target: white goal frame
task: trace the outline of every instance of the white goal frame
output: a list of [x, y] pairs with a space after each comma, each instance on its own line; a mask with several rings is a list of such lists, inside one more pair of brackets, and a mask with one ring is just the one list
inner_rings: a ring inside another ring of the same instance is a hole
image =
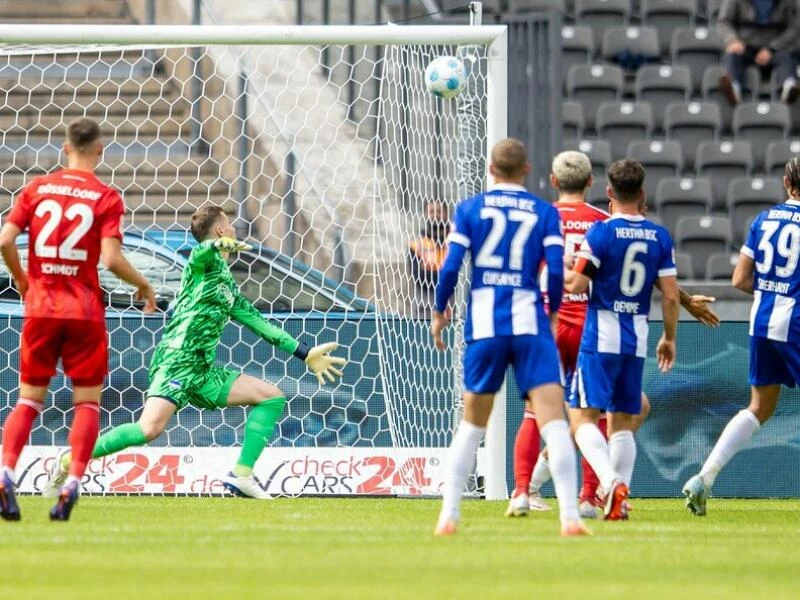
[[[0, 24], [0, 44], [57, 46], [64, 45], [131, 45], [157, 47], [162, 45], [201, 46], [231, 45], [235, 46], [288, 45], [357, 45], [372, 46], [393, 44], [416, 45], [482, 45], [488, 48], [487, 74], [486, 165], [491, 145], [507, 137], [507, 68], [508, 60], [506, 27], [501, 25], [463, 26], [446, 25], [412, 26], [383, 25], [375, 26], [319, 26], [143, 25], [113, 25]], [[484, 469], [486, 498], [492, 500], [507, 499], [506, 475], [507, 456], [505, 395], [502, 391], [497, 397], [486, 438]]]

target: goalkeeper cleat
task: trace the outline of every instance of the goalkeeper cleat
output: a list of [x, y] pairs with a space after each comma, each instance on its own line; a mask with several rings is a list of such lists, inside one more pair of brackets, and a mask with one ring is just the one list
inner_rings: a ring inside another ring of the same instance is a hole
[[272, 499], [272, 496], [263, 489], [254, 476], [237, 477], [230, 471], [222, 480], [224, 488], [233, 495], [238, 497], [265, 500]]
[[71, 454], [69, 449], [65, 448], [58, 452], [46, 471], [47, 479], [44, 484], [41, 492], [43, 497], [52, 498], [57, 496], [60, 488], [64, 485], [68, 476], [68, 466], [70, 462], [69, 458]]
[[515, 492], [510, 499], [508, 507], [505, 513], [505, 517], [522, 517], [527, 516], [530, 509], [529, 499], [527, 494], [523, 493], [517, 493]]
[[21, 514], [15, 496], [14, 483], [9, 475], [5, 471], [0, 478], [0, 515], [4, 520], [17, 521], [21, 520]]
[[685, 506], [691, 513], [697, 516], [706, 516], [706, 510], [707, 500], [711, 492], [703, 480], [699, 475], [695, 475], [686, 482], [682, 490], [685, 500]]
[[56, 505], [50, 510], [50, 521], [68, 521], [72, 510], [74, 506], [77, 502], [80, 494], [80, 483], [74, 479], [73, 481], [61, 487], [58, 494], [58, 499]]
[[597, 519], [597, 508], [593, 502], [584, 500], [579, 503], [578, 510], [580, 517], [584, 519]]
[[447, 537], [455, 535], [457, 532], [459, 521], [452, 518], [440, 517], [439, 521], [434, 531], [434, 537]]
[[562, 525], [561, 532], [561, 537], [573, 537], [590, 536], [594, 534], [592, 532], [583, 521], [567, 521]]
[[604, 520], [628, 520], [628, 502], [629, 490], [627, 485], [623, 482], [619, 480], [615, 480], [612, 484], [606, 500], [604, 515]]
[[529, 503], [529, 509], [533, 511], [548, 511], [553, 509], [542, 497], [539, 492], [531, 493], [530, 490], [528, 495]]

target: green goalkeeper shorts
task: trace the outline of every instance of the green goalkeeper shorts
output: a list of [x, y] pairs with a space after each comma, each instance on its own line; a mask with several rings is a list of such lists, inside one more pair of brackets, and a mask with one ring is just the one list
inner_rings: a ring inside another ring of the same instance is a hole
[[171, 360], [167, 359], [151, 369], [149, 376], [149, 385], [146, 396], [154, 396], [164, 398], [173, 402], [179, 410], [189, 404], [201, 409], [213, 409], [225, 407], [234, 382], [240, 374], [232, 370], [214, 366], [208, 366], [201, 362]]

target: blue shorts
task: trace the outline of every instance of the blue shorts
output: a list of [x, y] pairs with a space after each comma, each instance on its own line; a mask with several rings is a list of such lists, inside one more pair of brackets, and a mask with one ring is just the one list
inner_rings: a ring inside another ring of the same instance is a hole
[[779, 384], [794, 388], [800, 379], [800, 345], [792, 343], [774, 341], [766, 338], [750, 336], [750, 384], [754, 386], [761, 386]]
[[591, 408], [612, 413], [625, 413], [635, 415], [641, 413], [641, 400], [644, 359], [636, 356], [599, 353], [580, 352], [578, 359], [576, 375], [573, 379], [569, 395], [569, 407], [574, 408]]
[[563, 377], [556, 347], [552, 337], [548, 335], [525, 335], [521, 336], [504, 336], [477, 340], [467, 343], [463, 359], [464, 375], [464, 386], [467, 391], [475, 393], [496, 393], [502, 385], [509, 365], [513, 366], [515, 376], [520, 392], [524, 396], [527, 391], [545, 384], [555, 383], [563, 386]]

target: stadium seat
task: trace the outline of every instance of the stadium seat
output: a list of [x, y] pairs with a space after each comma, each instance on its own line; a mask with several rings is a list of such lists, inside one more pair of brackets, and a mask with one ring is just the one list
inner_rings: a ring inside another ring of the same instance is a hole
[[685, 65], [690, 69], [694, 94], [700, 93], [704, 74], [707, 67], [720, 65], [722, 53], [722, 40], [714, 28], [678, 28], [673, 32], [671, 42], [671, 56], [673, 65]]
[[677, 102], [687, 102], [691, 94], [691, 75], [688, 68], [684, 66], [656, 65], [645, 65], [637, 71], [635, 82], [636, 101], [641, 102], [648, 102], [653, 106], [654, 116], [654, 126], [657, 131], [663, 131], [664, 127], [665, 110], [669, 104]]
[[586, 202], [604, 211], [608, 211], [609, 206], [609, 202], [607, 194], [607, 182], [605, 178], [595, 178], [595, 179], [587, 194]]
[[713, 280], [718, 281], [722, 280], [727, 281], [731, 280], [734, 268], [738, 260], [738, 254], [728, 252], [712, 253], [708, 258], [706, 263], [705, 276], [706, 280]]
[[583, 134], [584, 124], [583, 106], [579, 103], [574, 101], [563, 101], [561, 106], [562, 118], [562, 138], [565, 140], [577, 140], [581, 138]]
[[712, 194], [711, 182], [707, 179], [677, 178], [667, 178], [661, 180], [655, 190], [655, 207], [665, 226], [674, 236], [678, 219], [684, 216], [700, 216], [708, 214], [711, 206]]
[[654, 193], [657, 189], [660, 181], [666, 178], [673, 178], [678, 176], [682, 170], [682, 156], [680, 143], [673, 141], [650, 141], [643, 140], [631, 142], [627, 148], [626, 156], [638, 160], [644, 167], [646, 171], [645, 189]]
[[[703, 74], [702, 85], [702, 95], [703, 101], [715, 103], [720, 106], [721, 112], [723, 133], [727, 133], [731, 131], [731, 123], [733, 110], [719, 90], [719, 78], [725, 73], [725, 69], [720, 66], [707, 67]], [[746, 88], [743, 92], [743, 101], [748, 101], [751, 97], [751, 90], [758, 91], [760, 84], [760, 76], [758, 70], [754, 68], [748, 68], [746, 72]]]
[[664, 120], [664, 129], [666, 138], [677, 141], [681, 144], [683, 149], [684, 167], [687, 171], [693, 171], [695, 166], [695, 158], [697, 147], [701, 142], [718, 139], [721, 128], [720, 108], [717, 104], [693, 102], [688, 104], [671, 104], [666, 108]]
[[562, 73], [568, 73], [573, 65], [587, 65], [591, 63], [595, 52], [593, 33], [591, 29], [587, 27], [567, 26], [561, 28], [561, 40], [562, 46], [561, 63]]
[[743, 243], [747, 226], [755, 216], [764, 210], [770, 208], [786, 199], [786, 194], [781, 180], [770, 178], [738, 178], [731, 180], [728, 186], [727, 199], [728, 215], [732, 223], [732, 241], [737, 247]]
[[698, 175], [710, 178], [712, 183], [712, 210], [725, 208], [725, 197], [730, 180], [739, 177], [746, 177], [750, 175], [753, 163], [751, 147], [749, 143], [740, 141], [732, 142], [728, 141], [720, 142], [709, 141], [701, 143], [697, 150], [696, 159], [696, 170]]
[[611, 27], [606, 29], [602, 36], [601, 55], [604, 60], [618, 64], [629, 71], [634, 71], [646, 63], [658, 61], [660, 55], [656, 30], [648, 27], [632, 27]]
[[787, 141], [778, 141], [770, 142], [767, 146], [765, 157], [765, 173], [770, 176], [783, 176], [786, 163], [792, 158], [800, 153], [800, 141]]
[[576, 24], [590, 26], [594, 31], [594, 42], [599, 44], [602, 40], [602, 33], [609, 28], [627, 25], [631, 12], [631, 5], [630, 0], [576, 0], [575, 13]]
[[567, 89], [569, 99], [577, 101], [583, 104], [585, 124], [589, 130], [595, 130], [595, 119], [598, 106], [604, 102], [612, 102], [620, 99], [623, 91], [624, 81], [623, 71], [618, 67], [611, 65], [575, 65], [569, 71], [567, 77]]
[[696, 0], [641, 0], [640, 17], [642, 24], [657, 29], [658, 36], [661, 53], [668, 54], [672, 32], [677, 28], [693, 25], [695, 21], [696, 5]]
[[786, 139], [791, 125], [789, 109], [785, 104], [764, 102], [750, 102], [737, 105], [733, 112], [733, 118], [732, 125], [735, 139], [750, 142], [753, 150], [753, 169], [757, 172], [762, 172], [765, 164], [766, 147], [770, 142]]
[[630, 139], [647, 138], [653, 128], [653, 121], [652, 108], [648, 103], [614, 102], [604, 102], [597, 108], [596, 127], [599, 137], [609, 142], [613, 160], [624, 158]]
[[536, 12], [540, 12], [554, 10], [563, 14], [567, 13], [566, 0], [506, 0], [506, 13], [515, 15]]
[[700, 279], [705, 278], [705, 269], [708, 256], [716, 252], [727, 252], [730, 245], [731, 223], [728, 217], [706, 216], [685, 216], [678, 220], [676, 227], [675, 243], [678, 251], [689, 254], [692, 264], [692, 269], [695, 276]]
[[675, 261], [679, 280], [690, 280], [695, 279], [691, 257], [687, 254], [682, 252], [675, 252]]
[[564, 150], [573, 150], [582, 152], [588, 156], [592, 165], [592, 174], [595, 179], [605, 181], [606, 171], [608, 165], [612, 162], [610, 145], [605, 140], [582, 140], [578, 141], [572, 140], [562, 144]]

